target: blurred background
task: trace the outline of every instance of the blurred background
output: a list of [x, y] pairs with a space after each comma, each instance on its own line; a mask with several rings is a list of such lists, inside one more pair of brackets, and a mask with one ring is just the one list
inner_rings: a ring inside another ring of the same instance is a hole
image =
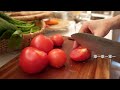
[[[65, 13], [67, 13], [68, 14], [68, 18], [64, 16], [66, 15], [64, 14], [63, 17], [64, 19], [75, 20], [76, 22], [77, 23], [81, 23], [81, 25], [83, 21], [95, 20], [100, 19], [105, 19], [113, 17], [119, 14], [120, 14], [120, 11], [68, 11], [64, 12]], [[113, 40], [120, 42], [120, 36], [119, 32], [120, 34], [120, 30], [110, 30], [110, 33], [109, 31], [108, 35], [105, 36], [105, 38]], [[80, 24], [78, 26], [78, 30], [80, 26], [79, 27]], [[60, 14], [60, 11], [58, 11], [59, 12]], [[61, 12], [62, 14], [63, 12]]]
[[[120, 11], [46, 11], [49, 12], [53, 13], [52, 16], [53, 17], [61, 19], [60, 22], [61, 20], [60, 24], [51, 26], [50, 28], [45, 28], [47, 29], [45, 34], [47, 35], [51, 35], [56, 33], [60, 33], [65, 36], [70, 36], [71, 34], [79, 32], [80, 29], [83, 22], [85, 21], [96, 20], [101, 19], [105, 19], [113, 17], [119, 14], [120, 14]], [[120, 30], [110, 30], [110, 32], [104, 37], [108, 39], [113, 40], [120, 42]], [[47, 19], [51, 17], [51, 15], [46, 15], [48, 16]], [[8, 12], [7, 10], [6, 12]], [[42, 19], [44, 19], [43, 17]]]
[[[98, 19], [104, 19], [113, 17], [119, 14], [120, 14], [120, 11], [83, 11], [83, 13], [90, 13], [91, 15], [91, 20]], [[114, 40], [120, 42], [120, 30], [119, 29], [117, 30], [111, 30], [107, 36], [106, 37], [106, 38]]]
[[[79, 32], [81, 26], [84, 21], [87, 21], [101, 19], [105, 19], [110, 18], [119, 14], [120, 14], [120, 11], [53, 11], [55, 14], [54, 13], [55, 17], [56, 17], [72, 21], [75, 21], [76, 25], [76, 27], [75, 32]], [[118, 34], [119, 30], [113, 30], [115, 31], [111, 30], [110, 30], [109, 34], [108, 34], [104, 37], [111, 40], [114, 40], [119, 41], [119, 35]], [[70, 31], [72, 31], [71, 29]], [[73, 23], [72, 24], [73, 26]]]

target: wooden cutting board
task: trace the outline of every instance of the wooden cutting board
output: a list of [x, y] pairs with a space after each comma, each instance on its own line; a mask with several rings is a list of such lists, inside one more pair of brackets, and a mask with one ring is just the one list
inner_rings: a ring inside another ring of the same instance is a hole
[[109, 79], [110, 77], [110, 60], [106, 59], [100, 59], [102, 58], [94, 59], [90, 58], [92, 59], [90, 59], [86, 62], [76, 62], [71, 60], [69, 56], [69, 54], [72, 49], [73, 41], [67, 39], [69, 38], [65, 37], [64, 40], [65, 40], [63, 45], [62, 48], [66, 53], [68, 57], [67, 56], [67, 61], [64, 67], [60, 68], [61, 69], [56, 69], [49, 66], [42, 72], [34, 75], [30, 75], [26, 73], [25, 74], [19, 66], [18, 63], [19, 58], [18, 60], [19, 55], [13, 59], [8, 63], [2, 67], [0, 69], [0, 79]]

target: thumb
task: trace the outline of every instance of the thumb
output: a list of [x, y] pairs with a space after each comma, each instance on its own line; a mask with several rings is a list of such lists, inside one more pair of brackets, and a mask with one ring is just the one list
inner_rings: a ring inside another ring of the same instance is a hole
[[89, 29], [88, 30], [88, 25], [86, 23], [82, 25], [79, 31], [81, 33], [86, 33]]
[[74, 40], [72, 49], [74, 49], [78, 47], [79, 46], [81, 46], [75, 41]]
[[[93, 36], [103, 37], [105, 35], [103, 33], [97, 32], [93, 34], [95, 35]], [[98, 29], [97, 31], [99, 31]]]

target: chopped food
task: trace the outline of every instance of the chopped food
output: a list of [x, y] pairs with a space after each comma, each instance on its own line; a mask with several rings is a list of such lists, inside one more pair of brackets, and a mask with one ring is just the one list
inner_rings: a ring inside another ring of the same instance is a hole
[[91, 54], [90, 50], [89, 50], [86, 48], [75, 48], [77, 49], [73, 49], [70, 54], [70, 58], [75, 61], [84, 61], [88, 60], [91, 56]]

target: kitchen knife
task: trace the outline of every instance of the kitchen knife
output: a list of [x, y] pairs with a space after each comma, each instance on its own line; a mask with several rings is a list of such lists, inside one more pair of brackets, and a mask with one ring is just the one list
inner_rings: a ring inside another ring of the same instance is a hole
[[94, 52], [95, 55], [99, 55], [110, 56], [111, 55], [116, 57], [112, 58], [112, 60], [119, 62], [120, 62], [120, 43], [115, 41], [111, 40], [101, 37], [95, 36], [91, 34], [85, 33], [77, 33], [73, 34], [70, 36], [82, 46], [87, 48]]

